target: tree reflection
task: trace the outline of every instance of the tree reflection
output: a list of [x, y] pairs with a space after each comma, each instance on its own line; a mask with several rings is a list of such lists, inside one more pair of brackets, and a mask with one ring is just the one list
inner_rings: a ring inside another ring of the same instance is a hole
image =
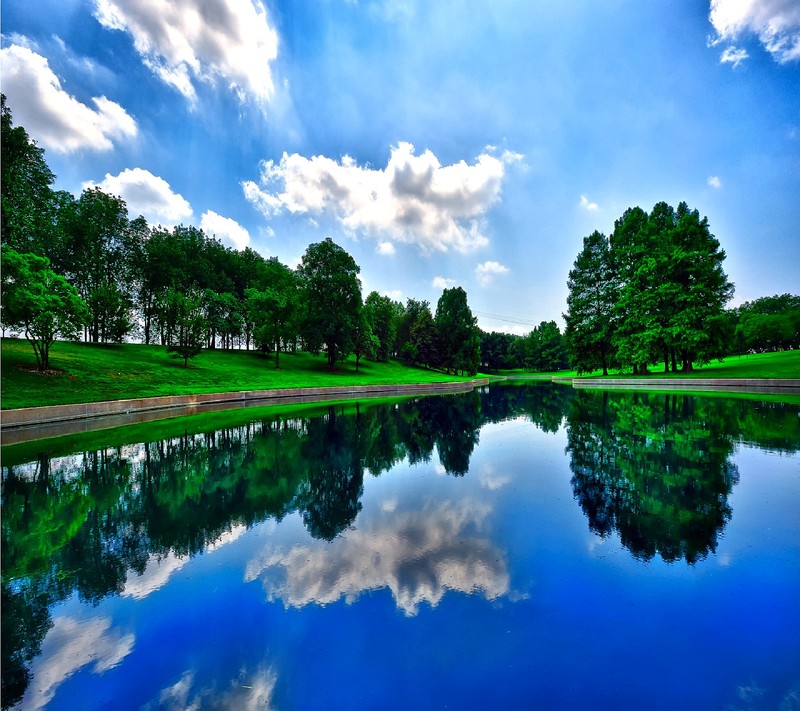
[[617, 530], [622, 542], [636, 557], [647, 560], [657, 553], [666, 561], [684, 560], [693, 564], [716, 550], [718, 536], [732, 514], [727, 499], [738, 478], [738, 471], [730, 459], [736, 439], [734, 432], [726, 426], [727, 413], [724, 400], [700, 399], [685, 395], [655, 395], [627, 394], [610, 397], [608, 393], [581, 392], [573, 403], [568, 416], [568, 451], [571, 457], [572, 485], [574, 494], [588, 518], [590, 529], [604, 537]]
[[165, 439], [64, 455], [39, 454], [34, 460], [14, 463], [13, 450], [4, 451], [2, 499], [2, 697], [4, 709], [20, 700], [29, 681], [30, 667], [51, 624], [49, 609], [74, 593], [91, 604], [123, 590], [131, 571], [142, 574], [152, 558], [182, 558], [198, 554], [233, 531], [298, 512], [313, 538], [330, 542], [353, 524], [360, 510], [365, 473], [378, 477], [403, 460], [412, 465], [431, 461], [435, 451], [444, 470], [454, 476], [466, 476], [483, 424], [524, 417], [545, 432], [555, 432], [566, 422], [574, 492], [594, 531], [605, 537], [615, 530], [636, 557], [695, 561], [715, 550], [717, 538], [731, 514], [727, 500], [738, 473], [729, 460], [735, 443], [744, 442], [784, 453], [800, 448], [797, 406], [684, 396], [592, 393], [547, 383], [521, 386], [494, 386], [464, 395], [416, 398], [390, 403], [367, 403], [321, 407], [304, 417], [276, 415], [196, 434], [182, 429], [193, 420], [176, 420]]

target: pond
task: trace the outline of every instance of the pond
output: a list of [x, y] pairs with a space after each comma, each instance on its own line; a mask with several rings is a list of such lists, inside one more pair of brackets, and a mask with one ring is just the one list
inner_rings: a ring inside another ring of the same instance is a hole
[[567, 386], [529, 384], [488, 386], [467, 394], [216, 414], [8, 448], [3, 451], [2, 532], [2, 706], [30, 709], [357, 709], [426, 708], [800, 709], [800, 409], [797, 405], [706, 396], [575, 391]]

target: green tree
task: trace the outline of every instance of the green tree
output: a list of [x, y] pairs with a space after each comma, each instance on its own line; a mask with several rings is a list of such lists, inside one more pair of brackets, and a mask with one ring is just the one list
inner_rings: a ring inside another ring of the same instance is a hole
[[134, 271], [130, 261], [132, 250], [129, 243], [132, 237], [129, 227], [126, 204], [120, 198], [106, 194], [98, 188], [85, 189], [79, 199], [66, 207], [62, 216], [66, 241], [67, 276], [90, 308], [85, 337], [95, 343], [122, 339], [114, 331], [124, 321], [133, 324], [129, 314], [133, 306]]
[[613, 311], [615, 301], [614, 276], [611, 266], [610, 244], [605, 235], [596, 231], [583, 240], [583, 248], [576, 258], [573, 268], [569, 273], [567, 285], [569, 290], [567, 301], [568, 309], [564, 317], [566, 324], [565, 334], [566, 343], [572, 364], [580, 374], [602, 368], [603, 375], [607, 375], [612, 353]]
[[373, 333], [378, 340], [378, 344], [375, 354], [376, 361], [387, 362], [391, 356], [397, 332], [399, 318], [403, 308], [387, 296], [382, 296], [373, 290], [367, 297], [364, 305]]
[[0, 95], [2, 118], [2, 138], [0, 148], [2, 159], [0, 163], [0, 188], [2, 200], [0, 206], [2, 217], [0, 224], [3, 244], [20, 253], [33, 253], [53, 259], [53, 246], [58, 204], [57, 194], [51, 189], [55, 176], [45, 161], [44, 150], [31, 140], [23, 126], [13, 126], [11, 110], [7, 105], [5, 95]]
[[202, 297], [196, 293], [185, 294], [174, 289], [169, 289], [164, 296], [164, 315], [166, 327], [167, 352], [172, 354], [173, 358], [180, 358], [184, 360], [184, 367], [188, 367], [188, 360], [195, 357], [201, 352], [204, 342], [207, 328], [203, 314]]
[[356, 328], [353, 343], [353, 353], [356, 359], [356, 372], [359, 372], [359, 364], [361, 357], [366, 357], [371, 359], [375, 359], [380, 343], [379, 339], [374, 334], [372, 325], [368, 316], [363, 308], [356, 322]]
[[52, 344], [58, 339], [75, 339], [87, 317], [87, 309], [76, 289], [62, 277], [50, 269], [48, 259], [34, 254], [22, 254], [3, 246], [2, 255], [2, 320], [3, 326], [22, 331], [33, 349], [39, 369], [47, 369], [49, 365], [49, 354]]
[[555, 371], [564, 368], [567, 363], [567, 357], [564, 339], [555, 321], [543, 322], [536, 326], [526, 340], [526, 367], [531, 370], [544, 371]]
[[459, 371], [472, 375], [476, 373], [480, 360], [480, 332], [477, 326], [477, 320], [473, 315], [468, 305], [466, 292], [460, 286], [444, 290], [437, 304], [435, 319], [437, 338], [440, 350], [439, 355], [441, 363], [447, 372], [453, 371], [455, 373]]
[[270, 258], [261, 268], [257, 286], [246, 290], [246, 307], [247, 318], [253, 325], [253, 330], [256, 346], [263, 351], [275, 350], [275, 368], [280, 369], [280, 354], [282, 346], [295, 338], [299, 328], [298, 314], [301, 300], [300, 282], [297, 274], [274, 258]]
[[362, 308], [361, 285], [358, 276], [360, 269], [351, 256], [342, 248], [327, 237], [321, 242], [309, 245], [298, 268], [298, 272], [303, 280], [303, 297], [306, 312], [303, 327], [303, 338], [310, 351], [317, 353], [325, 349], [329, 368], [333, 370], [338, 360], [347, 356], [353, 349], [359, 314]]

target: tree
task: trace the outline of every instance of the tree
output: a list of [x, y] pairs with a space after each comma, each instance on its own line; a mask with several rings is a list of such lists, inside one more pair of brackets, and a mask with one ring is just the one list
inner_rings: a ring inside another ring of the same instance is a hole
[[256, 346], [262, 351], [275, 350], [275, 368], [279, 370], [281, 346], [295, 338], [299, 324], [298, 313], [300, 309], [300, 283], [297, 274], [281, 263], [274, 257], [263, 264], [256, 287], [245, 290], [247, 318], [252, 324]]
[[399, 318], [402, 312], [402, 308], [400, 304], [391, 300], [388, 296], [381, 296], [375, 290], [366, 297], [364, 307], [373, 332], [378, 341], [375, 357], [379, 362], [387, 362], [390, 358], [396, 337]]
[[363, 308], [357, 320], [353, 344], [353, 352], [356, 358], [356, 372], [359, 372], [359, 364], [360, 358], [366, 356], [367, 358], [374, 359], [380, 345], [379, 339], [375, 335], [370, 321], [366, 312]]
[[79, 199], [66, 207], [62, 216], [66, 242], [65, 248], [68, 271], [66, 275], [88, 305], [90, 314], [87, 324], [86, 338], [96, 343], [122, 339], [112, 337], [111, 325], [120, 326], [120, 310], [124, 311], [128, 323], [133, 324], [128, 314], [133, 308], [133, 286], [136, 280], [130, 258], [132, 252], [129, 243], [132, 237], [128, 221], [126, 203], [119, 198], [105, 193], [98, 188], [83, 190]]
[[539, 326], [535, 327], [526, 340], [526, 367], [531, 370], [546, 371], [555, 371], [564, 368], [567, 363], [566, 350], [564, 344], [564, 338], [554, 321], [546, 322], [542, 321]]
[[360, 281], [358, 277], [360, 269], [351, 256], [342, 248], [327, 237], [323, 242], [309, 245], [298, 268], [298, 272], [303, 280], [303, 295], [306, 312], [303, 327], [303, 339], [311, 352], [319, 352], [325, 348], [329, 369], [334, 370], [337, 361], [352, 352], [360, 311], [362, 306]]
[[22, 330], [33, 349], [39, 370], [49, 369], [49, 354], [52, 344], [58, 339], [75, 339], [88, 315], [86, 306], [75, 288], [62, 277], [50, 269], [48, 258], [28, 253], [22, 254], [3, 246], [2, 255], [2, 321], [4, 326]]
[[603, 375], [607, 375], [612, 351], [613, 313], [615, 300], [614, 277], [611, 265], [610, 245], [605, 235], [596, 231], [583, 240], [583, 249], [578, 255], [569, 274], [567, 285], [569, 290], [567, 301], [568, 309], [564, 317], [566, 324], [565, 337], [572, 364], [580, 374], [602, 368]]
[[203, 316], [202, 303], [202, 297], [196, 293], [184, 294], [171, 288], [164, 296], [164, 316], [166, 328], [167, 352], [172, 354], [173, 358], [182, 358], [184, 362], [184, 367], [188, 367], [188, 360], [195, 357], [201, 352], [206, 333], [206, 324]]
[[0, 182], [1, 197], [0, 208], [2, 215], [1, 225], [2, 243], [20, 253], [33, 253], [51, 258], [51, 262], [58, 202], [57, 195], [52, 189], [55, 176], [45, 161], [43, 149], [38, 147], [22, 126], [14, 127], [10, 108], [6, 104], [6, 95], [0, 95], [0, 102], [2, 114], [2, 136], [0, 151], [2, 156]]
[[476, 373], [480, 360], [480, 334], [477, 324], [477, 320], [473, 315], [468, 305], [466, 292], [460, 286], [444, 290], [437, 304], [435, 319], [436, 331], [440, 349], [439, 356], [446, 371], [460, 372], [472, 375]]

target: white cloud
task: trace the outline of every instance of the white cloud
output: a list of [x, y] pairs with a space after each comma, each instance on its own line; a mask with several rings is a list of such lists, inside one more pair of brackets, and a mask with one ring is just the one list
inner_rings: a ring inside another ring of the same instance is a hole
[[215, 83], [219, 80], [235, 91], [241, 101], [251, 98], [262, 104], [272, 97], [275, 89], [270, 64], [276, 59], [278, 51], [278, 37], [260, 0], [175, 0], [171, 2], [143, 2], [139, 0], [94, 0], [96, 18], [105, 28], [129, 32], [145, 65], [163, 81], [177, 90], [193, 103], [197, 100], [196, 82]]
[[212, 211], [207, 211], [202, 215], [200, 227], [206, 234], [215, 236], [224, 243], [240, 251], [247, 247], [250, 242], [250, 235], [248, 231], [233, 219], [222, 216]]
[[424, 252], [456, 250], [464, 253], [489, 243], [483, 231], [483, 218], [488, 209], [499, 200], [507, 161], [504, 155], [500, 158], [484, 153], [471, 166], [463, 161], [444, 167], [429, 149], [417, 156], [411, 143], [402, 142], [393, 148], [385, 170], [360, 165], [347, 155], [338, 161], [322, 156], [307, 157], [284, 153], [279, 163], [268, 161], [261, 163], [260, 185], [250, 180], [242, 184], [245, 197], [267, 217], [285, 210], [293, 214], [313, 215], [332, 214], [348, 231], [361, 232], [381, 240], [415, 244]]
[[730, 46], [723, 51], [720, 58], [720, 63], [731, 63], [734, 68], [738, 67], [743, 61], [749, 57], [748, 52], [744, 49], [738, 49], [734, 46]]
[[715, 189], [720, 189], [722, 186], [722, 181], [718, 176], [714, 175], [709, 177], [706, 183], [711, 187]]
[[377, 250], [380, 255], [387, 256], [391, 256], [395, 254], [396, 250], [394, 246], [391, 242], [380, 242], [378, 245]]
[[117, 177], [107, 173], [101, 183], [88, 182], [83, 184], [83, 188], [98, 187], [105, 192], [121, 197], [126, 203], [130, 217], [143, 215], [152, 226], [160, 224], [166, 227], [171, 227], [192, 216], [193, 212], [191, 206], [181, 195], [174, 192], [167, 181], [142, 168], [124, 169]]
[[582, 194], [580, 197], [580, 206], [588, 211], [596, 211], [599, 209], [599, 205], [595, 202], [590, 202], [586, 195]]
[[292, 547], [288, 551], [269, 544], [259, 556], [247, 565], [245, 576], [246, 581], [260, 579], [269, 600], [280, 599], [286, 607], [299, 608], [309, 604], [325, 605], [342, 599], [351, 604], [364, 592], [389, 588], [397, 607], [410, 617], [416, 614], [421, 603], [437, 606], [448, 589], [468, 594], [479, 593], [491, 601], [509, 593], [510, 578], [504, 554], [487, 539], [479, 537], [491, 510], [487, 505], [469, 501], [456, 503], [444, 501], [414, 511], [399, 511], [394, 508], [385, 509], [379, 523], [348, 530], [331, 543], [318, 542]]
[[400, 290], [392, 290], [383, 292], [383, 295], [388, 297], [394, 301], [401, 302], [403, 297], [403, 292]]
[[432, 282], [433, 288], [442, 290], [454, 287], [457, 284], [456, 280], [439, 276], [435, 276]]
[[[800, 4], [795, 0], [711, 0], [709, 18], [717, 34], [711, 44], [734, 41], [744, 33], [755, 33], [765, 48], [779, 63], [783, 63], [800, 59]], [[731, 47], [723, 52], [721, 61], [733, 62], [735, 66], [746, 57], [746, 53], [737, 59], [735, 53], [745, 52]]]
[[495, 261], [486, 261], [476, 267], [475, 273], [479, 284], [482, 286], [486, 286], [491, 283], [494, 277], [507, 274], [510, 270], [503, 265]]
[[123, 634], [112, 629], [110, 618], [98, 617], [82, 620], [66, 616], [56, 618], [43, 643], [40, 656], [34, 660], [31, 671], [35, 682], [28, 687], [21, 706], [26, 709], [37, 709], [45, 707], [52, 699], [58, 686], [84, 666], [91, 665], [91, 673], [101, 674], [117, 666], [133, 649], [135, 639], [133, 634]]
[[50, 67], [47, 59], [23, 44], [12, 44], [0, 50], [3, 90], [8, 98], [17, 125], [23, 125], [31, 136], [49, 150], [61, 153], [69, 153], [84, 149], [107, 151], [112, 149], [115, 141], [132, 138], [137, 135], [137, 123], [120, 105], [102, 96], [93, 98], [94, 109], [80, 102], [64, 90], [59, 79]]

